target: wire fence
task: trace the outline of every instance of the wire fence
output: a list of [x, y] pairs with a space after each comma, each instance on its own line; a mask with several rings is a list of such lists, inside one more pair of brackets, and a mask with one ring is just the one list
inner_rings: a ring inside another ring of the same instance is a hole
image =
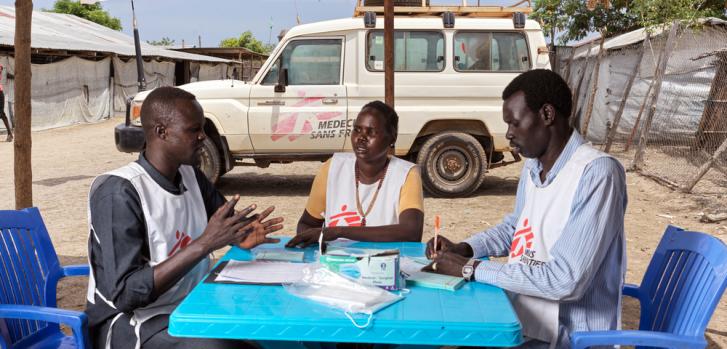
[[706, 21], [703, 25], [687, 28], [677, 24], [658, 33], [634, 32], [606, 40], [602, 52], [600, 40], [578, 47], [557, 47], [555, 69], [567, 80], [574, 94], [574, 108], [572, 122], [588, 139], [619, 159], [627, 169], [639, 172], [677, 190], [709, 196], [711, 206], [724, 207], [727, 202], [727, 25], [723, 22]]

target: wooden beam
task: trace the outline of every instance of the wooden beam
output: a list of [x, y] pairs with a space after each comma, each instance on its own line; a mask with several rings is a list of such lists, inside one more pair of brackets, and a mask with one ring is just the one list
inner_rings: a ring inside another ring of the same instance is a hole
[[31, 24], [33, 5], [32, 0], [16, 0], [15, 5], [15, 35], [14, 39], [15, 45], [15, 83], [14, 87], [15, 109], [15, 118], [16, 126], [15, 130], [14, 155], [15, 203], [16, 209], [28, 208], [33, 206], [32, 195], [32, 165], [31, 156], [32, 152], [31, 125]]
[[585, 140], [587, 138], [588, 128], [591, 118], [596, 95], [598, 91], [598, 84], [600, 72], [600, 67], [604, 54], [604, 47], [606, 30], [605, 28], [601, 30], [601, 40], [599, 48], [599, 51], [594, 69], [592, 80], [592, 86], [590, 95], [588, 101], [585, 118], [583, 125], [582, 134]]
[[385, 0], [384, 37], [385, 89], [385, 103], [394, 108], [395, 103], [394, 92], [394, 80], [395, 76], [394, 71], [395, 67], [394, 62], [394, 0]]
[[631, 168], [639, 170], [643, 164], [643, 155], [651, 125], [656, 112], [656, 107], [667, 65], [671, 53], [675, 45], [676, 35], [679, 25], [679, 21], [674, 21], [667, 40], [663, 58], [660, 62], [655, 79], [653, 94], [650, 104], [650, 109], [640, 134], [639, 145], [631, 165]]
[[587, 74], [588, 64], [590, 60], [592, 47], [593, 45], [593, 41], [590, 41], [589, 46], [586, 57], [584, 61], [583, 71], [580, 79], [579, 79], [577, 87], [573, 95], [572, 109], [571, 114], [570, 120], [571, 126], [578, 126], [574, 123], [576, 123], [575, 116], [577, 112], [577, 106], [578, 106], [580, 90], [583, 82]]
[[611, 128], [609, 131], [604, 151], [609, 153], [621, 119], [635, 79], [640, 69], [641, 63], [644, 53], [646, 50], [646, 45], [650, 38], [650, 33], [647, 32], [647, 36], [643, 42], [642, 47], [638, 55], [635, 66], [632, 70], [631, 74], [620, 103], [619, 108], [616, 114]]
[[683, 192], [690, 193], [696, 185], [701, 179], [708, 171], [712, 167], [714, 163], [718, 161], [725, 152], [727, 152], [727, 138], [726, 138], [715, 152], [699, 169], [694, 177], [683, 187], [681, 189]]
[[570, 77], [572, 69], [572, 62], [576, 51], [576, 47], [572, 47], [571, 53], [568, 59], [567, 64], [565, 76], [565, 79], [566, 83], [570, 85]]

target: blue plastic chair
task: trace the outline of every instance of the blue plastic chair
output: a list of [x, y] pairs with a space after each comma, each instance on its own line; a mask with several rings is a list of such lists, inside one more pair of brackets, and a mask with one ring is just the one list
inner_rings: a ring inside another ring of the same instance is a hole
[[639, 330], [576, 332], [571, 335], [572, 347], [578, 349], [598, 345], [632, 345], [646, 347], [675, 348], [705, 348], [707, 344], [704, 333], [710, 319], [727, 285], [727, 247], [721, 240], [703, 233], [687, 231], [673, 226], [668, 226], [658, 246], [643, 278], [641, 286], [625, 285], [622, 294], [639, 299], [641, 306]]
[[[67, 276], [84, 276], [89, 274], [89, 267], [85, 265], [61, 267], [38, 208], [30, 208], [18, 211], [0, 211], [0, 348], [90, 348], [86, 315], [82, 312], [59, 309], [56, 306], [56, 290], [58, 279]], [[59, 329], [59, 324], [65, 324], [73, 330], [73, 336], [67, 336]]]

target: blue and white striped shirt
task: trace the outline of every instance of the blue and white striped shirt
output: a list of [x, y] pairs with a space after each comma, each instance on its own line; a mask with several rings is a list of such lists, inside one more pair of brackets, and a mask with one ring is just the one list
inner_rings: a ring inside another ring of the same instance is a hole
[[[586, 167], [578, 185], [568, 219], [563, 232], [550, 251], [552, 260], [539, 266], [527, 266], [519, 263], [507, 264], [491, 261], [484, 261], [478, 265], [474, 275], [477, 281], [494, 285], [514, 293], [529, 295], [560, 302], [558, 348], [570, 347], [569, 333], [577, 331], [588, 331], [617, 329], [620, 325], [620, 302], [624, 259], [624, 217], [627, 201], [624, 169], [618, 161], [610, 157], [602, 157], [593, 161]], [[544, 187], [550, 185], [578, 147], [586, 141], [575, 130], [543, 183], [540, 179], [542, 164], [536, 159], [527, 159], [523, 168], [518, 187], [514, 212], [505, 217], [502, 223], [464, 241], [472, 247], [475, 257], [490, 256], [506, 256], [509, 252], [517, 221], [527, 199], [525, 195], [526, 176], [530, 176], [537, 187]]]

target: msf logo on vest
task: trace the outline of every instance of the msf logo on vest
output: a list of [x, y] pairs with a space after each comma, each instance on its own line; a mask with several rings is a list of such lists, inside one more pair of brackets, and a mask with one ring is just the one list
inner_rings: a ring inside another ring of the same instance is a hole
[[523, 223], [523, 228], [515, 232], [511, 246], [510, 258], [515, 259], [517, 258], [521, 263], [532, 266], [540, 265], [544, 263], [535, 259], [534, 259], [536, 251], [532, 250], [534, 235], [532, 228], [529, 224], [529, 220], [526, 218]]
[[176, 242], [168, 254], [168, 258], [169, 257], [176, 253], [177, 251], [182, 249], [188, 246], [192, 241], [191, 237], [184, 232], [180, 232], [178, 229], [175, 234]]
[[361, 226], [362, 222], [362, 217], [355, 211], [347, 211], [347, 205], [342, 205], [340, 212], [330, 217], [329, 227], [342, 226], [347, 226], [352, 227], [357, 226]]

